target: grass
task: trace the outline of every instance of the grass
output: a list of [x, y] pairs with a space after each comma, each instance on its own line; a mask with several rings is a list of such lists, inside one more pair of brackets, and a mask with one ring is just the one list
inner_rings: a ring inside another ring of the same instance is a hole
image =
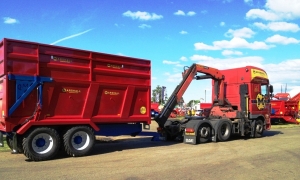
[[277, 124], [275, 125], [271, 125], [271, 129], [276, 129], [291, 128], [299, 128], [300, 126], [299, 124]]
[[10, 151], [10, 149], [7, 144], [5, 138], [4, 139], [4, 147], [0, 147], [0, 152], [6, 152]]

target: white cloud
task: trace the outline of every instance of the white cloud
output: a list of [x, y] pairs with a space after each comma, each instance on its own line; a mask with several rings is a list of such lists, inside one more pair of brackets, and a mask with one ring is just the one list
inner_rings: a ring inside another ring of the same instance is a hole
[[197, 14], [193, 11], [189, 11], [187, 14], [187, 16], [193, 16]]
[[143, 21], [151, 20], [155, 20], [162, 19], [163, 17], [162, 15], [158, 15], [154, 13], [150, 14], [152, 13], [138, 11], [136, 12], [127, 11], [123, 13], [123, 16], [127, 17], [131, 17], [132, 19], [145, 20]]
[[65, 40], [73, 38], [84, 34], [94, 29], [89, 29], [87, 30], [82, 32], [72, 35], [65, 37], [56, 41], [50, 44], [52, 45], [56, 44], [62, 41], [66, 41]]
[[249, 5], [253, 5], [253, 0], [244, 0], [245, 3]]
[[294, 38], [291, 38], [285, 37], [277, 34], [273, 36], [266, 39], [265, 41], [269, 43], [274, 43], [287, 45], [288, 44], [296, 44], [300, 43], [300, 40], [298, 40]]
[[225, 26], [225, 22], [220, 22], [220, 26]]
[[166, 80], [168, 82], [180, 82], [182, 78], [182, 74], [181, 73], [178, 73], [174, 74], [170, 75], [172, 74], [166, 75], [168, 76]]
[[182, 10], [178, 10], [178, 11], [173, 14], [176, 15], [180, 15], [185, 16], [185, 14]]
[[183, 12], [185, 11], [179, 10], [178, 11], [174, 13], [174, 15], [183, 16], [193, 16], [197, 14], [193, 11], [189, 11], [188, 13]]
[[207, 10], [203, 10], [202, 9], [201, 14], [207, 14], [209, 12]]
[[296, 95], [300, 92], [300, 86], [292, 86], [291, 90], [289, 92], [290, 96], [292, 97]]
[[201, 42], [197, 43], [194, 44], [195, 50], [220, 50], [221, 48], [213, 46], [207, 45]]
[[193, 61], [210, 61], [215, 59], [213, 58], [208, 56], [200, 55], [194, 55], [189, 58]]
[[7, 17], [3, 17], [4, 23], [7, 24], [15, 24], [19, 22], [19, 21], [13, 18]]
[[180, 34], [189, 34], [185, 31], [181, 31]]
[[[223, 59], [215, 58], [207, 56], [204, 56], [204, 58], [198, 58], [200, 59], [195, 58], [196, 63], [202, 64], [207, 66], [212, 67], [219, 69], [228, 69], [246, 66], [250, 66], [263, 67], [262, 63], [264, 59], [262, 57], [258, 56], [253, 56], [234, 58], [227, 58]], [[191, 57], [196, 57], [199, 55], [194, 55]], [[210, 60], [207, 60], [208, 59]]]
[[233, 1], [234, 0], [224, 0], [221, 2], [225, 3], [229, 3]]
[[146, 28], [151, 28], [151, 25], [144, 24], [140, 24], [142, 25], [139, 25], [139, 28], [145, 29]]
[[280, 85], [288, 83], [289, 84], [288, 89], [290, 85], [291, 86], [299, 86], [300, 80], [300, 59], [293, 59], [291, 60], [286, 60], [281, 62], [277, 64], [274, 63], [266, 64], [263, 65], [263, 68], [267, 73], [271, 83], [276, 85], [275, 88], [277, 91], [275, 89], [275, 94], [277, 92], [281, 89]]
[[249, 10], [246, 14], [246, 18], [251, 19], [261, 19], [271, 21], [290, 20], [296, 19], [300, 18], [300, 10], [299, 12], [300, 6], [300, 1], [298, 0], [267, 0], [266, 4], [265, 5], [265, 9], [253, 9]]
[[297, 24], [293, 23], [281, 22], [271, 22], [267, 24], [264, 24], [259, 22], [255, 22], [254, 25], [257, 27], [261, 29], [275, 31], [285, 31], [298, 32], [300, 29], [300, 28]]
[[163, 64], [175, 65], [180, 63], [178, 61], [174, 62], [174, 61], [163, 60]]
[[156, 80], [157, 78], [152, 76], [151, 79], [152, 80]]
[[234, 37], [249, 38], [254, 37], [252, 36], [256, 33], [254, 32], [249, 28], [245, 27], [243, 28], [234, 30], [230, 29], [225, 33], [225, 36], [228, 37]]
[[182, 61], [188, 61], [188, 59], [184, 56], [183, 56], [179, 59]]
[[255, 41], [251, 43], [247, 42], [245, 39], [238, 37], [233, 37], [230, 41], [226, 40], [218, 41], [214, 41], [212, 46], [204, 44], [205, 43], [195, 43], [194, 45], [196, 50], [217, 50], [226, 49], [243, 48], [255, 50], [262, 49], [269, 49], [272, 47], [274, 47], [274, 45], [268, 45], [263, 42]]
[[224, 56], [237, 55], [243, 55], [243, 53], [239, 51], [225, 50], [223, 51], [222, 52], [223, 57]]

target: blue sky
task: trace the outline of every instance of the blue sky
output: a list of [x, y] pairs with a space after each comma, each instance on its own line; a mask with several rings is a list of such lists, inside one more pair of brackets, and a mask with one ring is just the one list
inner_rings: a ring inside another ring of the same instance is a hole
[[[120, 55], [147, 59], [152, 61], [152, 87], [154, 88], [158, 85], [167, 87], [167, 94], [170, 95], [180, 81], [184, 66], [190, 66], [193, 62], [217, 68], [224, 69], [252, 65], [265, 69], [277, 93], [287, 85], [287, 91], [294, 95], [300, 91], [300, 0], [294, 0], [169, 0], [153, 0], [149, 1], [133, 0], [99, 0], [89, 1], [79, 0], [23, 1], [11, 0], [0, 3], [1, 13], [0, 34], [2, 38], [10, 38], [81, 49]], [[194, 81], [184, 95], [185, 102], [194, 99], [205, 99], [210, 103], [211, 93], [210, 80]]]

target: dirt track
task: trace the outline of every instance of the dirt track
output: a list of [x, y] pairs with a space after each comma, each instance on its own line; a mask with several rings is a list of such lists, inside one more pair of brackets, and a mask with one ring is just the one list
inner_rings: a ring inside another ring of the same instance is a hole
[[270, 179], [283, 179], [287, 180], [300, 178], [299, 164], [300, 160], [300, 128], [291, 128], [287, 129], [275, 129], [266, 133], [263, 138], [246, 140], [242, 139], [234, 139], [228, 142], [219, 143], [211, 143], [196, 145], [191, 145], [175, 142], [170, 142], [150, 141], [152, 137], [120, 139], [110, 142], [99, 142], [97, 143], [91, 156], [76, 158], [68, 157], [61, 153], [57, 159], [43, 162], [29, 162], [23, 154], [13, 155], [8, 152], [4, 152], [0, 153], [0, 175], [1, 179], [130, 179], [134, 180], [143, 179]]

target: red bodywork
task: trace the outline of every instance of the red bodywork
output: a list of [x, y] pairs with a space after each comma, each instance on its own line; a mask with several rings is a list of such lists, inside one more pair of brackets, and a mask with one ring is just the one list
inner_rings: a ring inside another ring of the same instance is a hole
[[[29, 42], [8, 39], [4, 39], [0, 44], [0, 110], [1, 114], [0, 121], [0, 131], [8, 132], [15, 131], [21, 135], [30, 127], [36, 125], [90, 124], [95, 130], [99, 130], [96, 124], [105, 123], [133, 123], [138, 122], [150, 124], [151, 120], [150, 113], [150, 98], [151, 76], [150, 61], [141, 59], [113, 55], [55, 46]], [[16, 94], [16, 81], [7, 79], [9, 75], [37, 77], [49, 77], [54, 81], [44, 83], [42, 93], [43, 105], [37, 108], [37, 90], [32, 91], [11, 115], [7, 114], [17, 99]], [[25, 123], [28, 118], [33, 115], [29, 122]]]
[[[271, 111], [270, 100], [270, 90], [272, 91], [273, 87], [269, 85], [269, 80], [265, 71], [259, 68], [252, 66], [248, 66], [224, 70], [220, 70], [210, 67], [198, 64], [194, 64], [190, 67], [184, 68], [183, 79], [173, 92], [159, 115], [155, 119], [163, 130], [163, 127], [176, 104], [180, 102], [182, 96], [192, 81], [195, 80], [212, 79], [212, 104], [208, 120], [209, 119], [215, 120], [224, 119], [230, 120], [239, 126], [235, 127], [240, 128], [239, 122], [241, 120], [248, 123], [252, 120], [259, 120], [264, 123], [263, 128], [268, 130], [271, 128], [270, 115]], [[199, 76], [198, 73], [202, 73]]]
[[[269, 99], [270, 99], [268, 90], [269, 80], [264, 70], [256, 67], [250, 66], [244, 67], [224, 70], [220, 70], [220, 74], [224, 75], [224, 80], [220, 84], [220, 91], [218, 96], [212, 88], [212, 102], [215, 102], [216, 96], [220, 99], [219, 104], [223, 103], [223, 107], [217, 106], [213, 106], [210, 115], [231, 118], [236, 118], [237, 116], [236, 111], [244, 111], [240, 108], [243, 106], [246, 106], [246, 114], [249, 114], [249, 117], [255, 118], [260, 116], [264, 118], [266, 125], [266, 130], [271, 128], [270, 116], [271, 110]], [[248, 91], [246, 96], [240, 96], [240, 85], [244, 84], [248, 86]], [[244, 104], [241, 104], [242, 100], [247, 98]], [[230, 104], [229, 109], [225, 106]], [[214, 80], [212, 83], [214, 88]], [[261, 88], [265, 87], [265, 89]]]
[[204, 110], [203, 111], [203, 116], [207, 117], [208, 116], [209, 116], [211, 108], [212, 108], [212, 103], [200, 103], [200, 109]]
[[299, 110], [300, 93], [291, 98], [289, 93], [278, 93], [273, 97], [277, 99], [278, 100], [271, 100], [272, 111], [271, 118], [272, 121], [283, 121], [283, 122], [299, 124], [300, 123], [296, 120], [298, 119], [300, 114]]

